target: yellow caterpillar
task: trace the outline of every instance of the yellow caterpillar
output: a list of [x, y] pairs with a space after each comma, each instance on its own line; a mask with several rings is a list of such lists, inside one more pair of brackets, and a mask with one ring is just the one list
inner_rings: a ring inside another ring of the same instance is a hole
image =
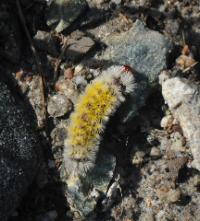
[[98, 77], [91, 82], [86, 88], [84, 93], [80, 96], [73, 112], [70, 117], [70, 123], [68, 129], [68, 136], [64, 143], [64, 160], [66, 169], [69, 174], [80, 175], [84, 176], [88, 170], [92, 168], [94, 165], [101, 137], [101, 134], [105, 127], [106, 123], [109, 119], [110, 116], [114, 114], [117, 108], [125, 99], [124, 95], [129, 93], [133, 91], [134, 87], [134, 78], [133, 74], [127, 66], [114, 66], [104, 72]]

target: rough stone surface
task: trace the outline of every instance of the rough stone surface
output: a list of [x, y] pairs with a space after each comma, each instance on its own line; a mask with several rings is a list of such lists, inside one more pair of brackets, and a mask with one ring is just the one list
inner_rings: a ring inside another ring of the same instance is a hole
[[90, 37], [86, 36], [83, 32], [79, 31], [75, 31], [73, 32], [72, 32], [68, 40], [67, 41], [67, 48], [65, 53], [65, 57], [67, 61], [76, 61], [84, 55], [86, 54], [94, 47], [95, 43]]
[[150, 156], [154, 158], [160, 157], [161, 156], [161, 152], [159, 148], [155, 147], [152, 147], [151, 151], [150, 152]]
[[21, 198], [26, 192], [27, 188], [33, 179], [35, 175], [39, 165], [39, 153], [37, 150], [39, 146], [37, 138], [32, 129], [26, 115], [19, 104], [17, 103], [4, 83], [0, 82], [0, 149], [0, 216], [0, 221], [5, 221], [13, 213], [15, 209], [19, 204]]
[[61, 32], [70, 26], [71, 23], [75, 21], [77, 18], [83, 11], [86, 7], [87, 6], [87, 2], [84, 0], [54, 0], [51, 4], [49, 8], [47, 10], [47, 25], [51, 27], [53, 29], [58, 32]]
[[153, 83], [157, 83], [159, 72], [167, 67], [167, 59], [169, 54], [173, 48], [173, 46], [171, 42], [161, 34], [155, 31], [149, 29], [145, 27], [143, 23], [138, 19], [134, 24], [132, 28], [126, 32], [117, 35], [117, 34], [109, 36], [106, 43], [107, 43], [108, 47], [102, 56], [102, 59], [110, 60], [117, 63], [129, 65], [133, 68], [139, 73], [143, 74], [144, 76], [148, 78], [149, 82]]
[[44, 106], [44, 98], [43, 89], [42, 85], [41, 78], [39, 75], [35, 75], [29, 83], [28, 86], [29, 86], [28, 89], [29, 89], [27, 95], [28, 98], [31, 105], [34, 110], [37, 117], [38, 128], [39, 127], [43, 127], [45, 123], [46, 114]]
[[53, 56], [57, 56], [59, 55], [58, 51], [56, 47], [56, 44], [51, 34], [47, 32], [43, 31], [37, 31], [36, 35], [34, 36], [34, 40], [36, 47], [40, 50], [42, 50]]
[[48, 103], [47, 110], [50, 115], [50, 116], [55, 117], [59, 117], [64, 115], [68, 113], [72, 110], [72, 102], [63, 94], [57, 94], [55, 95], [50, 97]]
[[179, 121], [181, 127], [191, 149], [193, 155], [194, 161], [192, 162], [192, 166], [197, 169], [200, 170], [200, 127], [199, 109], [200, 107], [200, 93], [199, 86], [195, 84], [191, 83], [187, 80], [183, 78], [176, 77], [167, 80], [162, 83], [162, 92], [163, 96], [175, 118]]
[[62, 177], [67, 184], [67, 189], [66, 191], [67, 197], [71, 210], [74, 211], [79, 218], [83, 218], [93, 212], [99, 200], [105, 198], [104, 202], [108, 200], [110, 196], [106, 196], [107, 189], [113, 176], [113, 172], [115, 167], [115, 158], [111, 155], [104, 151], [100, 151], [97, 158], [95, 166], [87, 175], [85, 178], [79, 177], [71, 177], [69, 176], [66, 180], [66, 175], [63, 168], [63, 173]]

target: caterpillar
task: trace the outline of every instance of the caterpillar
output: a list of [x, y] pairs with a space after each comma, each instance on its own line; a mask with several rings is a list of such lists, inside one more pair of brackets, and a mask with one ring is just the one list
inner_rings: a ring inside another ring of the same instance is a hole
[[134, 89], [135, 82], [133, 73], [131, 69], [127, 66], [113, 66], [109, 68], [96, 78], [89, 84], [87, 86], [84, 92], [80, 96], [75, 107], [74, 112], [70, 116], [69, 125], [67, 129], [67, 137], [64, 142], [64, 163], [66, 171], [71, 175], [79, 175], [83, 176], [94, 166], [96, 157], [98, 151], [102, 133], [104, 131], [106, 124], [111, 116], [115, 113], [120, 104], [125, 101], [125, 95], [131, 93]]

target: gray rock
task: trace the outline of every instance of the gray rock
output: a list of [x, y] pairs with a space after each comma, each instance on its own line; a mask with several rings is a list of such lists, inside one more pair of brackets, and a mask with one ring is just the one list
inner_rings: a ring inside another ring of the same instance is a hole
[[56, 43], [54, 39], [53, 40], [53, 36], [48, 32], [42, 31], [39, 30], [34, 37], [34, 42], [36, 46], [39, 50], [42, 50], [53, 56], [57, 57], [59, 55], [58, 51], [56, 47]]
[[94, 47], [95, 43], [90, 37], [86, 36], [83, 32], [79, 31], [75, 31], [73, 32], [72, 32], [67, 41], [67, 48], [65, 51], [65, 59], [68, 61], [76, 61], [80, 58], [81, 58], [86, 54]]
[[67, 135], [67, 129], [68, 123], [66, 121], [62, 121], [52, 130], [51, 134], [52, 144], [53, 147], [62, 147], [64, 145], [64, 141]]
[[137, 20], [133, 26], [129, 31], [116, 35], [109, 36], [107, 42], [108, 47], [102, 56], [102, 59], [110, 60], [117, 63], [129, 65], [148, 79], [150, 83], [158, 83], [158, 76], [162, 70], [167, 68], [167, 59], [169, 54], [173, 48], [173, 46], [171, 42], [161, 34], [155, 31], [147, 29], [141, 21]]
[[[83, 218], [92, 212], [93, 212], [100, 198], [103, 197], [107, 199], [106, 195], [107, 189], [109, 185], [112, 178], [115, 165], [115, 159], [113, 156], [102, 150], [101, 150], [98, 155], [95, 166], [87, 175], [86, 177], [79, 177], [69, 176], [66, 180], [66, 175], [64, 169], [63, 170], [62, 177], [67, 184], [67, 189], [66, 191], [67, 195], [67, 199], [71, 209], [75, 213], [74, 215], [78, 218]], [[109, 198], [112, 196], [108, 196]]]
[[32, 181], [36, 173], [39, 166], [40, 153], [37, 150], [39, 149], [39, 145], [37, 137], [34, 132], [26, 113], [23, 110], [19, 103], [17, 103], [4, 83], [0, 81], [0, 148], [0, 215], [0, 220], [5, 221], [14, 212], [16, 208], [19, 204], [21, 198], [26, 192], [27, 188]]
[[157, 158], [161, 157], [161, 150], [157, 147], [152, 147], [150, 152], [150, 156], [153, 158]]
[[34, 75], [28, 85], [28, 89], [27, 96], [32, 107], [37, 117], [37, 123], [39, 128], [40, 128], [44, 127], [46, 118], [46, 113], [44, 105], [45, 105], [43, 88], [41, 78], [39, 75]]
[[136, 115], [139, 108], [145, 104], [146, 98], [149, 93], [149, 86], [152, 87], [158, 84], [158, 76], [163, 69], [167, 68], [167, 59], [169, 54], [173, 48], [172, 43], [161, 34], [155, 31], [147, 29], [141, 21], [137, 20], [131, 29], [126, 32], [121, 33], [108, 36], [106, 43], [108, 46], [107, 48], [100, 57], [100, 59], [109, 61], [123, 65], [128, 65], [133, 68], [139, 74], [135, 74], [138, 83], [137, 87], [120, 110], [120, 113], [123, 113], [123, 122], [126, 122], [130, 120]]
[[162, 82], [162, 93], [166, 102], [168, 105], [175, 119], [177, 119], [181, 127], [191, 149], [193, 155], [194, 161], [192, 162], [192, 166], [197, 169], [200, 170], [200, 127], [199, 109], [200, 107], [200, 89], [198, 85], [189, 82], [189, 80], [183, 78], [175, 77]]
[[181, 193], [179, 188], [175, 189], [170, 189], [166, 187], [161, 187], [161, 188], [156, 190], [156, 193], [159, 199], [166, 202], [173, 203], [177, 202], [180, 198], [181, 197]]
[[51, 4], [47, 9], [47, 25], [51, 27], [54, 30], [58, 32], [61, 32], [70, 26], [71, 23], [75, 21], [82, 12], [83, 12], [87, 5], [87, 2], [84, 0], [54, 0]]
[[62, 94], [57, 94], [52, 96], [51, 96], [48, 101], [47, 110], [50, 116], [55, 117], [60, 117], [68, 113], [72, 110], [72, 102], [68, 99], [66, 95]]

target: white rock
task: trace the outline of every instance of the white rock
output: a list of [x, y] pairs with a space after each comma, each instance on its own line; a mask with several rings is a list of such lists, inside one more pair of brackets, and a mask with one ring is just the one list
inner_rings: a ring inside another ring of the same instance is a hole
[[179, 123], [188, 142], [188, 144], [191, 149], [192, 154], [194, 159], [191, 165], [196, 169], [200, 170], [200, 88], [195, 83], [191, 83], [187, 80], [183, 78], [175, 77], [162, 82], [162, 92], [163, 96], [169, 107], [175, 119], [177, 119]]
[[163, 128], [167, 128], [168, 125], [173, 121], [173, 117], [170, 115], [166, 115], [168, 116], [164, 116], [161, 121], [160, 126]]

